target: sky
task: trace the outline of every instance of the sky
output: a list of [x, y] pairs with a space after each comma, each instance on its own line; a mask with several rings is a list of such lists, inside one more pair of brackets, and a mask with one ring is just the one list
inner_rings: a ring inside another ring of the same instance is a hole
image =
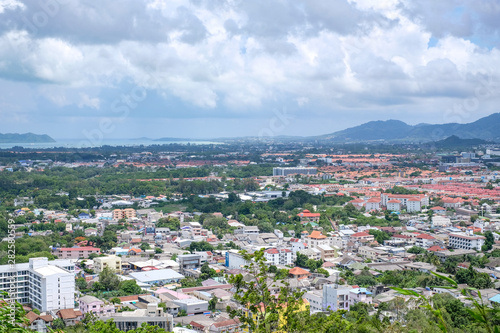
[[373, 120], [399, 119], [410, 124], [427, 123], [471, 122], [500, 110], [500, 0], [461, 1], [457, 0], [166, 0], [0, 0], [0, 133], [27, 132], [50, 135], [54, 138], [88, 138], [105, 139], [151, 137], [209, 138], [242, 136], [317, 135], [330, 133]]

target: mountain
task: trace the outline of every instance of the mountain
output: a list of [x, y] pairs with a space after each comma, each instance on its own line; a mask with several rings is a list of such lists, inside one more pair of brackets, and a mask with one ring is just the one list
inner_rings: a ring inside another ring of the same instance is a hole
[[176, 142], [191, 141], [191, 139], [187, 138], [178, 138], [166, 137], [162, 137], [164, 138], [155, 139], [152, 141], [163, 142]]
[[435, 147], [447, 148], [460, 147], [464, 147], [477, 146], [483, 144], [488, 144], [493, 143], [488, 141], [480, 139], [462, 139], [454, 135], [442, 140], [434, 142]]
[[1, 134], [0, 132], [0, 143], [46, 143], [57, 142], [52, 138], [45, 134], [40, 135], [32, 133], [18, 134], [20, 133], [11, 133]]
[[451, 136], [456, 136], [462, 139], [479, 139], [500, 142], [500, 113], [495, 113], [471, 123], [463, 124], [454, 123], [440, 124], [426, 124], [424, 123], [412, 126], [398, 120], [374, 121], [333, 133], [310, 138], [317, 140], [324, 141], [324, 140], [336, 142], [361, 142], [378, 141], [401, 142], [420, 142], [437, 141], [445, 139]]

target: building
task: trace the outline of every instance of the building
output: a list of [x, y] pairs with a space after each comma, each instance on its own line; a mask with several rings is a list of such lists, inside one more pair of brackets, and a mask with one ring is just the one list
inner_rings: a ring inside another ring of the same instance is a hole
[[180, 311], [184, 310], [188, 315], [192, 315], [203, 314], [209, 312], [208, 307], [208, 301], [202, 300], [195, 298], [188, 298], [184, 299], [172, 300], [172, 302], [176, 304], [180, 307]]
[[113, 210], [113, 219], [117, 220], [124, 219], [129, 219], [136, 218], [137, 216], [135, 209], [131, 208], [127, 208], [125, 209], [117, 209]]
[[310, 272], [302, 268], [298, 267], [295, 267], [290, 270], [289, 271], [289, 275], [294, 278], [300, 279], [309, 277], [311, 274]]
[[304, 240], [308, 247], [312, 248], [316, 248], [321, 245], [329, 245], [329, 239], [328, 241], [327, 236], [323, 235], [320, 231], [315, 230], [313, 231], [312, 231], [310, 235], [306, 236]]
[[372, 304], [373, 299], [372, 298], [372, 293], [365, 288], [355, 288], [350, 290], [349, 291], [349, 300], [350, 306], [360, 302], [368, 304]]
[[304, 294], [304, 298], [309, 302], [310, 308], [310, 313], [312, 314], [323, 311], [323, 292], [320, 290], [312, 290]]
[[402, 204], [400, 200], [394, 199], [390, 199], [392, 200], [387, 201], [387, 210], [390, 211], [394, 211], [399, 212], [401, 209]]
[[382, 205], [387, 207], [389, 210], [388, 205], [388, 201], [392, 200], [396, 200], [400, 201], [402, 206], [408, 206], [408, 201], [411, 200], [415, 200], [415, 199], [420, 201], [422, 207], [424, 206], [428, 206], [429, 204], [429, 198], [427, 195], [423, 194], [412, 194], [408, 195], [398, 194], [382, 193], [381, 195], [381, 199]]
[[177, 259], [180, 268], [180, 272], [182, 272], [187, 269], [195, 270], [200, 268], [202, 264], [201, 262], [202, 260], [202, 256], [198, 254], [184, 254], [178, 256]]
[[312, 175], [313, 175], [317, 173], [317, 168], [311, 167], [277, 167], [273, 168], [273, 176], [285, 176], [297, 174]]
[[380, 210], [381, 201], [380, 198], [374, 197], [369, 199], [368, 199], [365, 204], [365, 207], [366, 211], [379, 210]]
[[328, 245], [320, 245], [316, 247], [321, 253], [321, 259], [324, 261], [329, 261], [335, 259], [338, 255], [337, 256], [337, 252], [335, 249]]
[[266, 258], [268, 263], [269, 263], [276, 266], [281, 265], [290, 265], [293, 263], [292, 252], [290, 249], [282, 249], [272, 248], [264, 251], [264, 255]]
[[237, 250], [230, 250], [226, 252], [225, 257], [225, 266], [229, 269], [241, 269], [250, 264], [249, 263], [249, 262], [245, 260], [241, 254], [239, 254]]
[[130, 276], [138, 282], [147, 284], [152, 285], [156, 284], [160, 285], [178, 282], [184, 278], [184, 276], [176, 272], [171, 269], [160, 269], [158, 270], [154, 270], [138, 272], [130, 273]]
[[323, 303], [322, 307], [323, 311], [330, 310], [332, 311], [345, 310], [349, 311], [350, 305], [350, 293], [351, 287], [344, 286], [340, 286], [336, 284], [324, 284], [323, 287]]
[[312, 213], [308, 210], [304, 210], [300, 213], [296, 215], [301, 219], [301, 221], [317, 222], [315, 223], [319, 222], [319, 221], [321, 214], [319, 213]]
[[99, 255], [100, 253], [100, 249], [91, 246], [88, 246], [84, 247], [61, 248], [57, 248], [53, 249], [52, 254], [55, 255], [59, 258], [64, 259], [81, 259], [88, 258], [90, 254], [95, 254]]
[[102, 257], [98, 257], [94, 258], [94, 270], [97, 274], [101, 272], [104, 268], [108, 267], [113, 271], [118, 272], [116, 273], [121, 273], [121, 268], [122, 263], [121, 258], [115, 255], [109, 255], [111, 256]]
[[113, 304], [107, 303], [93, 296], [87, 295], [79, 298], [79, 309], [82, 314], [91, 313], [98, 316], [109, 316], [113, 313], [115, 313], [115, 308]]
[[461, 232], [459, 233], [449, 233], [449, 246], [456, 249], [475, 250], [481, 250], [481, 248], [484, 244], [485, 237], [473, 235], [472, 232], [465, 233]]
[[148, 303], [146, 309], [138, 309], [134, 311], [129, 311], [113, 314], [111, 317], [119, 330], [126, 331], [134, 330], [140, 327], [143, 323], [147, 323], [149, 325], [157, 326], [168, 331], [172, 331], [173, 323], [173, 317], [163, 311], [164, 310], [155, 303]]
[[74, 307], [75, 284], [74, 279], [74, 265], [66, 260], [58, 260], [49, 262], [47, 258], [30, 258], [29, 263], [17, 264], [12, 267], [9, 265], [4, 265], [0, 266], [0, 290], [7, 292], [16, 291], [12, 294], [12, 298], [23, 304], [31, 303], [32, 307], [44, 312], [63, 308]]
[[432, 216], [432, 224], [431, 224], [433, 228], [439, 227], [440, 228], [450, 227], [451, 225], [451, 220], [448, 218], [444, 216], [438, 215], [434, 215], [436, 216]]
[[434, 244], [435, 240], [436, 239], [432, 236], [428, 234], [419, 234], [416, 238], [415, 245], [417, 246], [425, 249], [430, 247]]
[[366, 232], [358, 232], [351, 235], [350, 236], [350, 240], [354, 242], [373, 242], [375, 238], [374, 239], [374, 235], [372, 235]]

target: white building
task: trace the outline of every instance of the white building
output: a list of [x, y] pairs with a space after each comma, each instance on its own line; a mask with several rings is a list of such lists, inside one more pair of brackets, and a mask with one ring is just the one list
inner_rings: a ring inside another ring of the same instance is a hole
[[312, 290], [304, 294], [304, 298], [309, 302], [310, 309], [310, 313], [312, 314], [323, 311], [323, 294], [321, 290]]
[[273, 248], [265, 250], [264, 254], [268, 262], [269, 263], [276, 266], [279, 265], [290, 265], [293, 263], [292, 252], [290, 249], [282, 249]]
[[350, 293], [351, 287], [341, 286], [334, 284], [328, 285], [324, 284], [323, 287], [323, 302], [322, 306], [323, 310], [330, 310], [334, 311], [341, 310], [345, 310], [349, 311], [350, 303]]
[[473, 232], [467, 233], [462, 232], [458, 233], [449, 233], [449, 246], [453, 248], [471, 250], [469, 249], [481, 250], [481, 248], [484, 244], [485, 237], [481, 236], [476, 236], [471, 233]]
[[409, 199], [407, 200], [406, 209], [407, 212], [420, 212], [421, 210], [422, 205], [421, 204], [421, 200], [420, 200], [416, 198], [412, 198], [414, 199]]
[[392, 199], [392, 200], [387, 201], [387, 210], [390, 211], [395, 211], [397, 212], [401, 210], [401, 201], [396, 199]]
[[451, 220], [448, 218], [444, 216], [440, 215], [434, 215], [436, 216], [432, 216], [432, 226], [433, 228], [437, 227], [441, 227], [442, 228], [451, 226]]
[[18, 264], [13, 267], [9, 265], [4, 265], [0, 266], [0, 290], [8, 292], [15, 289], [14, 297], [17, 301], [23, 304], [31, 303], [33, 308], [40, 310], [41, 312], [74, 307], [75, 282], [74, 277], [74, 264], [67, 260], [57, 260], [49, 262], [47, 258], [31, 258], [28, 263]]

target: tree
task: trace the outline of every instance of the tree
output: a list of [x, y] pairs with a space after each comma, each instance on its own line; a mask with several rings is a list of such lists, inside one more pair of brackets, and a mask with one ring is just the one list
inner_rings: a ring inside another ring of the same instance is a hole
[[216, 308], [217, 302], [218, 304], [218, 298], [216, 297], [214, 297], [209, 300], [209, 307], [208, 305], [209, 310], [214, 311]]
[[142, 293], [142, 288], [140, 288], [135, 280], [126, 280], [119, 283], [119, 290], [123, 291], [124, 292], [128, 295], [134, 295]]
[[64, 321], [60, 318], [55, 318], [57, 319], [54, 319], [51, 325], [54, 330], [61, 330], [65, 328], [66, 326]]
[[[16, 301], [15, 301], [11, 303], [0, 303], [0, 333], [8, 333], [13, 332], [28, 333], [32, 330], [26, 329], [23, 326], [29, 323], [22, 305]], [[9, 295], [5, 292], [0, 290], [0, 298], [5, 298]]]
[[484, 233], [485, 239], [486, 237], [483, 247], [482, 245], [482, 250], [484, 251], [488, 251], [492, 249], [493, 245], [495, 242], [494, 236], [492, 232], [491, 231], [487, 231]]
[[118, 276], [108, 267], [105, 267], [99, 274], [99, 282], [102, 287], [102, 289], [108, 291], [117, 290], [120, 284], [120, 280]]
[[121, 304], [121, 300], [117, 297], [112, 298], [110, 301], [112, 304]]
[[155, 249], [155, 253], [158, 254], [164, 253], [163, 252], [163, 250], [161, 248], [157, 247]]
[[408, 253], [417, 254], [421, 254], [426, 252], [427, 251], [423, 248], [416, 246], [414, 246], [407, 250]]
[[214, 249], [213, 245], [205, 241], [200, 241], [202, 242], [192, 242], [189, 247], [189, 251], [193, 252], [198, 251], [213, 251]]
[[254, 332], [295, 331], [300, 322], [300, 316], [302, 312], [306, 313], [302, 297], [303, 292], [290, 290], [287, 282], [283, 281], [284, 287], [281, 287], [278, 295], [271, 294], [267, 281], [268, 275], [268, 268], [263, 250], [259, 250], [252, 254], [249, 254], [245, 251], [241, 251], [242, 256], [249, 264], [244, 267], [249, 272], [247, 278], [244, 278], [242, 274], [228, 276], [228, 282], [235, 287], [234, 299], [244, 307], [242, 308], [232, 309], [228, 306], [227, 310], [232, 318], [237, 317], [249, 331]]
[[76, 278], [75, 284], [80, 291], [84, 290], [88, 288], [88, 285], [85, 279], [86, 278], [78, 278], [77, 280]]
[[182, 317], [187, 316], [187, 314], [186, 310], [182, 309], [180, 311], [179, 309], [178, 316], [178, 317]]
[[147, 251], [146, 250], [150, 249], [150, 245], [148, 243], [144, 242], [142, 243], [141, 244], [139, 248], [143, 251]]

